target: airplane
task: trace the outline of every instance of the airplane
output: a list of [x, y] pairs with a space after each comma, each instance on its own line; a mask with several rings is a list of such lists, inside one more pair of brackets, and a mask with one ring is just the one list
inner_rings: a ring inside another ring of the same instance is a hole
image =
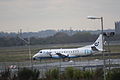
[[[76, 48], [64, 49], [45, 49], [41, 50], [33, 56], [33, 60], [39, 60], [49, 58], [64, 58], [62, 59], [66, 58], [71, 59], [69, 58], [74, 58], [86, 56], [89, 56], [97, 52], [99, 52], [103, 51], [103, 42], [102, 41], [104, 41], [104, 36], [101, 34], [100, 34], [97, 40], [91, 45], [85, 46], [80, 48]], [[103, 40], [102, 39], [103, 37]]]

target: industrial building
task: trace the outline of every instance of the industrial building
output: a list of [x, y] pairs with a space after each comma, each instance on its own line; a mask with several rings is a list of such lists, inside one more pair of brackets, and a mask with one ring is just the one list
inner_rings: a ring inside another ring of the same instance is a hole
[[115, 32], [116, 34], [120, 34], [120, 21], [116, 21], [118, 22], [115, 22]]

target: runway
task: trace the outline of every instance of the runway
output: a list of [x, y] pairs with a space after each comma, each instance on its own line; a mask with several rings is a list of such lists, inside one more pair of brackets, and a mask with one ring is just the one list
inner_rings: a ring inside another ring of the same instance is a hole
[[[64, 62], [61, 60], [57, 61], [59, 60], [53, 62], [49, 61], [50, 62], [46, 61], [41, 61], [43, 62], [37, 61], [38, 62], [33, 61], [31, 65], [30, 62], [0, 62], [0, 70], [4, 70], [5, 68], [9, 68], [11, 66], [17, 66], [14, 68], [21, 68], [25, 67], [29, 68], [33, 67], [32, 68], [40, 70], [42, 69], [45, 70], [43, 69], [47, 70], [53, 68], [63, 68], [63, 69], [67, 67], [73, 67], [81, 69], [86, 68], [94, 68], [103, 67], [103, 63], [104, 61], [100, 59], [96, 59], [92, 60], [83, 60], [75, 61], [73, 60]], [[106, 68], [107, 67], [109, 66], [109, 63], [111, 67], [120, 67], [120, 59], [109, 59], [111, 60], [107, 59], [105, 61]]]
[[[87, 61], [89, 60], [85, 61], [76, 61], [62, 62], [61, 61], [59, 62], [48, 63], [40, 64], [36, 64], [34, 65], [33, 63], [33, 68], [38, 69], [44, 69], [42, 68], [47, 69], [56, 68], [60, 68], [73, 67], [82, 69], [85, 68], [94, 68], [103, 67], [104, 62], [103, 64], [104, 61], [102, 60], [96, 59], [95, 60], [91, 60]], [[120, 59], [111, 59], [109, 60], [108, 58], [106, 61], [105, 59], [105, 63], [106, 67], [108, 67], [110, 63], [111, 67], [119, 67], [120, 65]]]
[[[67, 67], [71, 67], [82, 70], [89, 70], [87, 69], [92, 70], [99, 68], [103, 68], [103, 63], [104, 61], [102, 60], [96, 59], [94, 60], [80, 61], [73, 61], [65, 62], [59, 61], [61, 62], [57, 62], [47, 63], [49, 62], [38, 64], [33, 64], [32, 68], [35, 69], [39, 70], [42, 74], [40, 75], [41, 77], [44, 76], [45, 72], [46, 72], [51, 69], [55, 69], [55, 68], [59, 69], [60, 72], [64, 72]], [[120, 68], [120, 59], [109, 59], [111, 60], [108, 59], [106, 60], [105, 60], [105, 68], [106, 70], [109, 69], [107, 70], [114, 68]], [[110, 68], [109, 66], [110, 63]]]
[[[104, 61], [99, 59], [95, 59], [93, 60], [77, 61], [71, 61], [73, 60], [65, 62], [64, 62], [61, 60], [58, 61], [60, 62], [52, 62], [48, 61], [50, 62], [45, 61], [41, 62], [37, 61], [37, 63], [33, 62], [31, 65], [29, 62], [20, 62], [12, 63], [14, 62], [9, 63], [11, 62], [5, 63], [0, 63], [1, 64], [0, 67], [0, 72], [6, 70], [6, 68], [11, 66], [12, 65], [13, 67], [9, 69], [14, 73], [15, 73], [21, 68], [25, 68], [23, 67], [29, 68], [36, 69], [40, 71], [40, 77], [44, 77], [45, 76], [45, 72], [46, 72], [51, 69], [55, 69], [55, 68], [59, 69], [60, 72], [64, 72], [67, 67], [71, 67], [82, 70], [89, 70], [87, 69], [92, 70], [99, 68], [103, 68], [103, 63]], [[114, 68], [120, 68], [120, 59], [106, 59], [105, 62], [106, 70], [110, 68], [111, 69]], [[109, 66], [110, 63], [110, 67]]]

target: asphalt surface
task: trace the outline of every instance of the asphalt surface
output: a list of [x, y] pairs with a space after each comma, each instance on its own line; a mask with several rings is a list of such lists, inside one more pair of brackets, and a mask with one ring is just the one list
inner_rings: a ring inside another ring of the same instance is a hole
[[[75, 62], [71, 60], [72, 61], [64, 62], [60, 62], [62, 61], [58, 62], [48, 63], [47, 62], [43, 64], [37, 64], [33, 65], [33, 68], [40, 69], [45, 69], [58, 68], [62, 68], [71, 67], [82, 68], [80, 69], [87, 68], [93, 68], [102, 67], [104, 65], [104, 61], [103, 60], [95, 59], [96, 60], [82, 61], [75, 61]], [[111, 60], [108, 59], [106, 60], [105, 61], [105, 65], [108, 67], [109, 64], [114, 65], [112, 64], [119, 66], [120, 66], [120, 59], [109, 59]]]
[[[9, 66], [13, 72], [14, 74], [17, 70], [18, 71], [19, 68], [21, 68], [25, 67], [39, 70], [41, 72], [40, 77], [46, 76], [45, 75], [45, 74], [48, 70], [57, 68], [58, 69], [62, 72], [63, 71], [68, 67], [72, 67], [83, 70], [90, 69], [103, 68], [104, 63], [103, 63], [104, 61], [103, 60], [95, 59], [93, 60], [79, 61], [71, 61], [73, 60], [65, 62], [64, 62], [61, 60], [58, 61], [60, 62], [44, 62], [46, 61], [40, 62], [36, 62], [38, 63], [33, 62], [33, 63], [31, 66], [29, 62], [19, 63], [21, 62], [17, 63], [1, 63], [4, 65], [0, 65], [0, 71], [4, 71], [5, 68]], [[120, 68], [120, 59], [106, 59], [105, 62], [106, 69], [109, 69], [109, 63], [111, 66], [110, 68]]]

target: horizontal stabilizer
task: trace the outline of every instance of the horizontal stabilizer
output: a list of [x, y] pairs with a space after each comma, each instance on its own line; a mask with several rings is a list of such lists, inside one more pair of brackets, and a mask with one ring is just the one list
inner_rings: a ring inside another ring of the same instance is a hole
[[94, 46], [91, 47], [93, 51], [100, 51]]

